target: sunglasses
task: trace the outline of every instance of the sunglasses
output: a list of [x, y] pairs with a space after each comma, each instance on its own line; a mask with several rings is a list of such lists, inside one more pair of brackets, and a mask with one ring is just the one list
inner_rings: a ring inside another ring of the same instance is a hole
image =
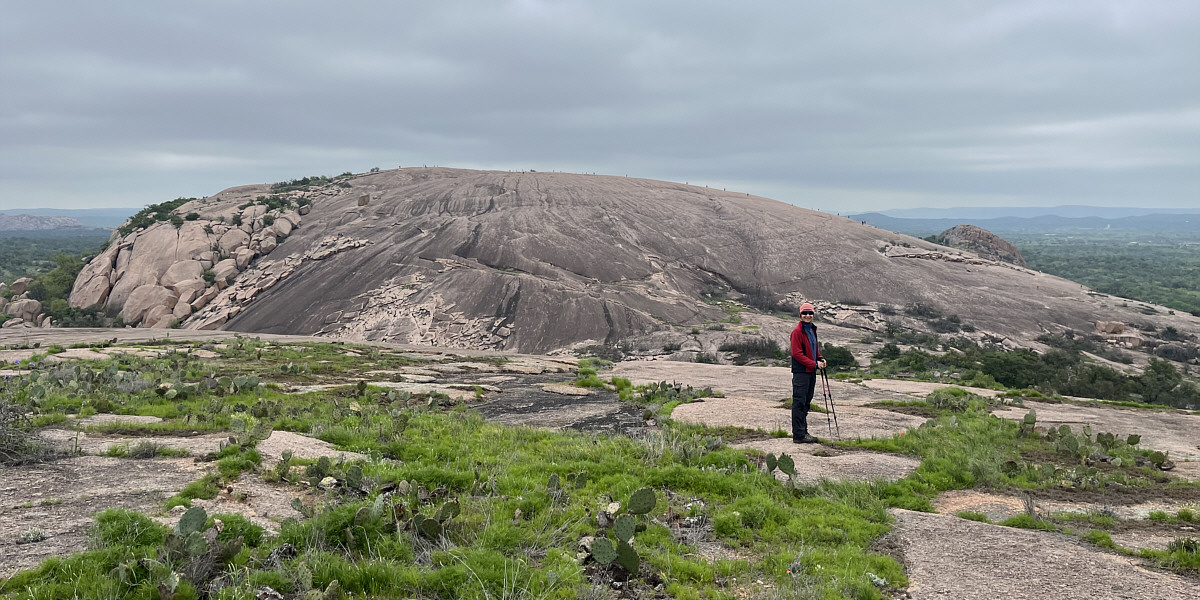
[[807, 312], [801, 312], [800, 315], [803, 316], [814, 316], [814, 314], [813, 312], [809, 312], [805, 311]]

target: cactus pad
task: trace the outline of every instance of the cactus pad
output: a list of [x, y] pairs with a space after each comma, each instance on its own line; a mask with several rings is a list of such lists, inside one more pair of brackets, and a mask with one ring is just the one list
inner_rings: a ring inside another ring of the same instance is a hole
[[768, 453], [766, 456], [766, 466], [769, 473], [774, 471], [777, 465], [777, 459], [774, 454]]
[[781, 454], [778, 459], [778, 469], [790, 477], [795, 477], [795, 467], [794, 460], [786, 454]]
[[632, 575], [637, 575], [640, 564], [640, 558], [635, 550], [627, 543], [622, 541], [618, 543], [616, 551], [617, 556], [616, 561], [619, 565]]
[[186, 511], [182, 516], [177, 526], [178, 533], [185, 537], [194, 532], [200, 532], [203, 528], [207, 520], [207, 515], [204, 508], [197, 506], [193, 506]]
[[617, 550], [609, 539], [601, 537], [594, 540], [591, 547], [591, 553], [593, 558], [599, 563], [607, 566], [617, 559]]
[[617, 517], [613, 525], [613, 530], [618, 541], [627, 542], [633, 537], [636, 529], [636, 520], [630, 515], [627, 514]]
[[656, 503], [656, 496], [654, 491], [649, 488], [641, 488], [632, 494], [627, 511], [633, 514], [646, 514], [653, 510]]
[[461, 510], [460, 503], [456, 500], [443, 504], [436, 516], [438, 522], [442, 523], [460, 514]]

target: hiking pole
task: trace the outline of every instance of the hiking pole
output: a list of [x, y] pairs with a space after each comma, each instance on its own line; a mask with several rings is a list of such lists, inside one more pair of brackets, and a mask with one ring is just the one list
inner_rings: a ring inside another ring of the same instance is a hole
[[826, 403], [827, 413], [827, 427], [829, 424], [831, 414], [832, 416], [832, 423], [834, 428], [837, 433], [837, 436], [840, 440], [840, 428], [838, 425], [836, 412], [829, 382], [827, 376], [826, 369], [822, 368], [821, 371], [823, 395]]

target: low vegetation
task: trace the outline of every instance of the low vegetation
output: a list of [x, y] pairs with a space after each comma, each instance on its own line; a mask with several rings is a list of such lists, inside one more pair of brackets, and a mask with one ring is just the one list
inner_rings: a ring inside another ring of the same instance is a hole
[[[780, 483], [770, 474], [794, 459], [729, 448], [717, 430], [670, 421], [672, 408], [718, 392], [665, 382], [636, 386], [626, 379], [602, 376], [603, 360], [582, 360], [574, 382], [636, 405], [659, 426], [638, 437], [506, 427], [487, 422], [469, 407], [478, 391], [454, 398], [438, 393], [415, 394], [370, 385], [363, 374], [439, 361], [373, 348], [325, 344], [283, 345], [242, 338], [218, 346], [158, 341], [147, 344], [157, 357], [118, 354], [110, 361], [53, 365], [41, 353], [14, 366], [28, 375], [6, 384], [3, 405], [20, 408], [22, 433], [33, 419], [62, 423], [68, 414], [95, 412], [158, 416], [163, 423], [107, 425], [105, 431], [141, 432], [219, 430], [233, 438], [208, 459], [214, 466], [163, 506], [191, 506], [197, 498], [215, 498], [229, 482], [256, 477], [293, 495], [295, 514], [272, 535], [235, 514], [210, 515], [193, 505], [172, 529], [143, 514], [117, 509], [97, 513], [90, 548], [0, 580], [1, 598], [117, 597], [251, 599], [267, 587], [287, 597], [595, 598], [668, 596], [682, 598], [768, 597], [881, 599], [908, 585], [903, 567], [875, 546], [890, 529], [889, 506], [928, 511], [937, 492], [966, 488], [1075, 491], [1180, 486], [1161, 471], [1166, 458], [1132, 437], [1069, 428], [1041, 429], [1033, 412], [1020, 424], [989, 415], [990, 401], [961, 390], [938, 391], [923, 402], [931, 418], [926, 424], [889, 439], [861, 440], [845, 445], [916, 456], [922, 463], [911, 475], [894, 482]], [[269, 465], [255, 447], [273, 431], [301, 432], [370, 458], [361, 461], [301, 460], [288, 454]], [[152, 439], [108, 452], [131, 461], [165, 454]], [[1165, 568], [1194, 571], [1185, 541], [1179, 548], [1154, 560]], [[318, 392], [285, 393], [289, 384], [325, 384]], [[196, 358], [200, 348], [219, 354], [215, 359]]]
[[897, 333], [873, 356], [874, 360], [867, 374], [874, 376], [917, 378], [986, 388], [1033, 389], [1044, 395], [1069, 395], [1123, 402], [1142, 402], [1189, 409], [1200, 409], [1200, 387], [1186, 377], [1169, 361], [1152, 358], [1142, 374], [1130, 375], [1089, 359], [1083, 354], [1091, 346], [1054, 336], [1043, 336], [1043, 341], [1055, 347], [1042, 355], [1027, 349], [1012, 350], [983, 345], [964, 337], [940, 339], [935, 336], [925, 346], [902, 349], [898, 343], [905, 335]]
[[1195, 233], [1107, 232], [1103, 234], [1060, 236], [1005, 236], [1018, 248], [1029, 265], [1033, 268], [1079, 282], [1100, 292], [1163, 305], [1200, 316], [1200, 278], [1195, 277], [1200, 265], [1200, 241]]

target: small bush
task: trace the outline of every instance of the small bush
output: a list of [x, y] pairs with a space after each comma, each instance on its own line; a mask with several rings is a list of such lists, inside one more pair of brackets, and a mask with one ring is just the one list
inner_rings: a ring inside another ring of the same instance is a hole
[[901, 355], [901, 351], [898, 345], [892, 342], [888, 342], [878, 351], [873, 356], [873, 358], [881, 360], [893, 360], [898, 359]]
[[991, 522], [987, 515], [978, 512], [970, 511], [962, 511], [956, 514], [958, 517], [969, 520], [986, 523], [990, 523]]
[[956, 412], [962, 412], [968, 409], [972, 399], [979, 397], [957, 387], [946, 387], [937, 389], [927, 395], [926, 402], [936, 408]]
[[719, 346], [718, 350], [722, 352], [731, 352], [737, 354], [731, 361], [737, 365], [744, 365], [754, 360], [768, 359], [773, 360], [781, 359], [786, 356], [776, 341], [761, 337], [753, 337], [735, 342], [728, 342]]
[[844, 347], [836, 346], [827, 342], [822, 348], [822, 353], [830, 370], [837, 371], [856, 368], [858, 366], [857, 361], [849, 349]]
[[938, 319], [941, 315], [941, 312], [932, 306], [918, 302], [914, 302], [905, 306], [905, 314], [917, 318], [928, 320]]
[[1059, 530], [1052, 522], [1038, 518], [1032, 515], [1026, 514], [1020, 514], [1002, 521], [1000, 525], [1011, 527], [1055, 532]]

